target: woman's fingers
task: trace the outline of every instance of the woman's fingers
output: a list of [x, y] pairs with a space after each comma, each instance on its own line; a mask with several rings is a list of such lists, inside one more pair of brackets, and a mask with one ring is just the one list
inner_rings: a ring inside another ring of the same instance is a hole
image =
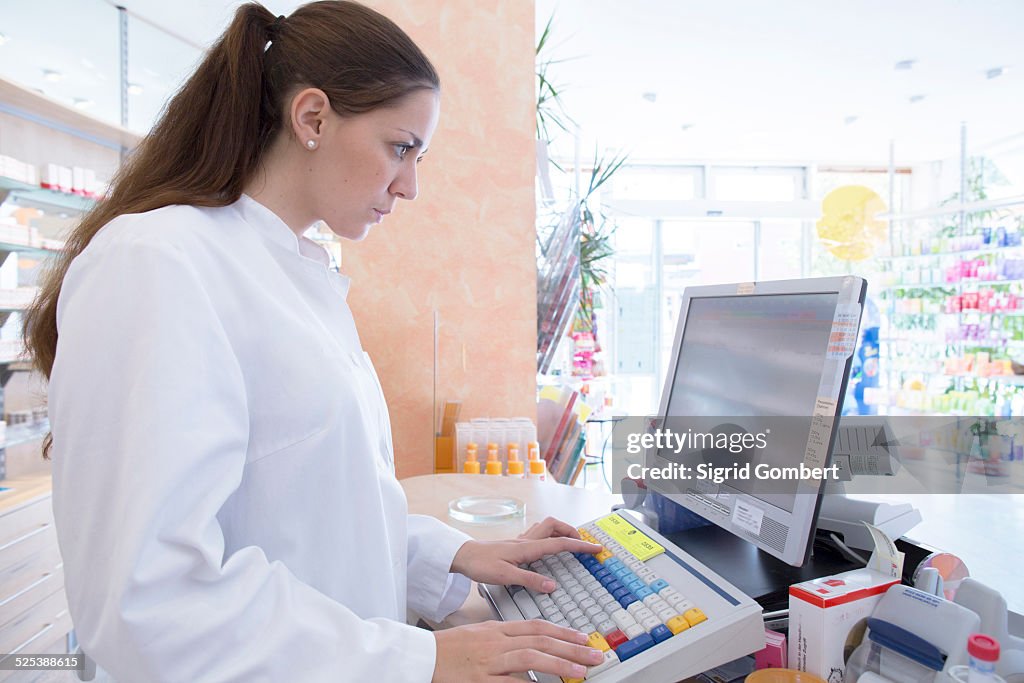
[[521, 636], [542, 635], [577, 644], [586, 644], [589, 635], [577, 630], [560, 626], [545, 620], [535, 619], [533, 620], [520, 620], [508, 622], [497, 622], [502, 625], [504, 633], [509, 636]]
[[547, 555], [556, 554], [563, 551], [593, 554], [601, 551], [602, 546], [577, 539], [562, 537], [551, 537], [525, 543], [517, 544], [516, 548], [521, 552], [522, 556], [517, 562], [530, 562]]
[[580, 537], [577, 529], [567, 523], [552, 517], [548, 517], [542, 521], [531, 526], [520, 538], [525, 538], [537, 540], [553, 536], [566, 537], [579, 539]]
[[519, 672], [529, 670], [570, 678], [582, 678], [586, 672], [586, 667], [599, 664], [601, 655], [596, 650], [592, 650], [598, 657], [586, 657], [586, 663], [575, 662], [534, 649], [523, 649], [506, 652], [503, 658], [503, 672]]

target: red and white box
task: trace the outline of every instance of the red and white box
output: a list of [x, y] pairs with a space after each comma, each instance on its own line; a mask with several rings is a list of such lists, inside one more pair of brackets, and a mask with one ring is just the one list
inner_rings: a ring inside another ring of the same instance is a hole
[[831, 683], [844, 683], [845, 665], [854, 648], [863, 638], [866, 628], [866, 621], [887, 589], [900, 581], [896, 578], [865, 568], [796, 584], [789, 588], [789, 612], [788, 657], [790, 667], [814, 674]]

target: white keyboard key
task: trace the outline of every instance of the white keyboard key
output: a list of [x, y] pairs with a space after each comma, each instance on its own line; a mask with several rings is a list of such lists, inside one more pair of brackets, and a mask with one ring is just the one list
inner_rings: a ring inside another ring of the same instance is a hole
[[571, 597], [567, 594], [563, 592], [562, 594], [554, 598], [555, 604], [560, 608], [564, 610], [568, 605], [573, 605], [574, 603]]
[[592, 594], [596, 592], [598, 588], [603, 588], [598, 580], [591, 575], [589, 575], [581, 581], [581, 585], [582, 585]]
[[598, 598], [598, 603], [603, 607], [607, 608], [614, 604], [614, 605], [618, 605], [618, 601], [611, 595], [607, 593]]
[[658, 595], [667, 601], [670, 597], [679, 595], [678, 591], [670, 586], [668, 586], [659, 591]]
[[633, 617], [625, 610], [621, 609], [611, 613], [611, 617], [620, 630], [624, 632], [626, 628], [632, 625], [636, 625], [637, 623]]
[[642, 634], [647, 633], [644, 627], [637, 623], [632, 624], [634, 625], [628, 627], [623, 631], [626, 636], [631, 640]]
[[571, 624], [563, 617], [561, 617], [551, 622], [557, 625], [566, 628], [570, 628]]
[[583, 608], [585, 615], [593, 621], [598, 619], [598, 615], [605, 614], [601, 607], [596, 604]]
[[614, 621], [610, 619], [607, 619], [603, 621], [599, 621], [596, 625], [596, 630], [602, 634], [602, 636], [606, 636], [618, 628]]
[[626, 560], [626, 564], [636, 573], [636, 572], [644, 567], [643, 563], [639, 560], [634, 557]]
[[628, 613], [636, 619], [637, 617], [637, 613], [642, 609], [646, 609], [642, 602], [636, 601], [629, 605], [626, 609]]
[[554, 621], [561, 616], [561, 611], [557, 607], [552, 604], [551, 606], [547, 607], [541, 606], [540, 609], [545, 619], [549, 621]]
[[636, 620], [642, 624], [646, 619], [655, 618], [655, 614], [649, 609], [644, 607], [632, 614]]
[[565, 613], [566, 620], [572, 621], [584, 615], [581, 609], [575, 608]]
[[525, 619], [538, 619], [542, 617], [542, 613], [530, 595], [524, 591], [519, 591], [513, 596], [513, 600], [522, 613]]
[[656, 616], [652, 616], [648, 618], [641, 620], [640, 624], [644, 629], [645, 631], [650, 632], [654, 628], [664, 623]]
[[570, 622], [574, 628], [582, 632], [587, 633], [592, 631], [587, 629], [585, 627], [589, 622], [588, 617], [581, 615]]
[[591, 606], [597, 605], [596, 600], [592, 597], [589, 596], [582, 599], [578, 604], [580, 609], [585, 610]]
[[[648, 584], [654, 581], [657, 577], [655, 573], [648, 567], [645, 566], [635, 571], [638, 577], [645, 581]], [[653, 578], [647, 578], [649, 577], [655, 577]]]
[[603, 652], [604, 657], [604, 661], [600, 664], [593, 666], [587, 668], [586, 678], [589, 679], [619, 663], [619, 659], [613, 650], [610, 649]]
[[535, 571], [539, 571], [547, 567], [544, 564], [540, 559], [529, 564], [529, 568]]
[[656, 612], [659, 607], [659, 604], [663, 604], [667, 605], [657, 594], [653, 594], [645, 597], [642, 601], [645, 606], [652, 610]]
[[656, 611], [656, 616], [664, 623], [667, 625], [669, 621], [677, 616], [679, 616], [673, 608], [667, 607], [667, 608]]

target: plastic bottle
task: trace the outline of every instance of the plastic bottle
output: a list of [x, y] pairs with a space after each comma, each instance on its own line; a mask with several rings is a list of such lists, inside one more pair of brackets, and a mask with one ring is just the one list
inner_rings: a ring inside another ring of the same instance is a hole
[[463, 472], [469, 474], [480, 474], [480, 464], [477, 458], [477, 447], [476, 443], [471, 442], [467, 444], [466, 451], [466, 459], [463, 468]]
[[485, 473], [489, 475], [502, 475], [502, 464], [499, 458], [499, 448], [497, 443], [491, 442], [487, 446], [487, 461], [485, 467]]
[[525, 478], [543, 481], [547, 480], [546, 462], [539, 458], [529, 460], [529, 470]]
[[968, 673], [968, 683], [992, 683], [997, 680], [995, 673], [996, 662], [999, 658], [1000, 649], [999, 642], [990, 636], [978, 633], [968, 636], [967, 647], [969, 656]]
[[539, 458], [539, 445], [536, 441], [532, 441], [527, 444], [528, 460], [534, 460]]
[[514, 444], [509, 444], [508, 449], [507, 476], [520, 479], [524, 478], [524, 463], [519, 459], [518, 452], [518, 446]]

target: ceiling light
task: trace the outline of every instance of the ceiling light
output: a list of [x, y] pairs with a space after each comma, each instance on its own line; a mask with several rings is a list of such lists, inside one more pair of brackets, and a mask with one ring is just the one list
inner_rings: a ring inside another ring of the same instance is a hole
[[986, 78], [991, 80], [1000, 76], [1004, 74], [1008, 69], [1008, 67], [996, 67], [989, 69], [985, 72]]
[[909, 101], [912, 105], [920, 102], [926, 98], [926, 94], [917, 94], [910, 97]]
[[144, 88], [140, 85], [135, 83], [128, 83], [127, 88], [128, 94], [137, 95], [144, 93]]
[[916, 59], [908, 59], [897, 62], [894, 66], [894, 70], [908, 70], [912, 69], [914, 65], [917, 61]]
[[83, 110], [91, 107], [95, 104], [93, 100], [82, 98], [74, 98], [72, 105], [77, 109]]
[[64, 76], [61, 72], [55, 70], [49, 69], [43, 69], [43, 77], [45, 81], [52, 82], [58, 82], [62, 80]]
[[851, 125], [859, 119], [859, 116], [855, 115], [849, 115], [844, 118], [844, 125]]
[[685, 132], [693, 128], [695, 124], [693, 123], [685, 123], [680, 126], [681, 130]]
[[656, 102], [657, 96], [657, 92], [646, 92], [641, 95], [645, 100], [652, 103]]

